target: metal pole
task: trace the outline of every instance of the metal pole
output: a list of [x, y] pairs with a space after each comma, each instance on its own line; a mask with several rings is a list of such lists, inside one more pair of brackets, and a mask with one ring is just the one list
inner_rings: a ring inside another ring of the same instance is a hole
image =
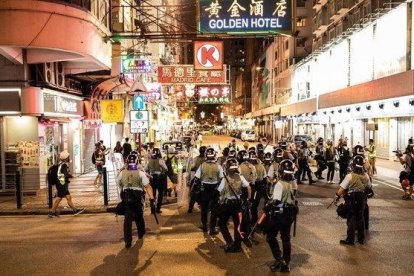
[[20, 178], [20, 173], [18, 170], [16, 173], [16, 199], [17, 209], [21, 209], [22, 203], [21, 185]]
[[48, 208], [52, 208], [53, 202], [52, 192], [53, 193], [51, 182], [50, 184], [48, 180], [47, 182], [48, 188]]
[[103, 186], [104, 202], [104, 206], [108, 206], [108, 183], [107, 168], [105, 167], [103, 167]]
[[140, 157], [141, 155], [141, 142], [142, 144], [141, 139], [141, 133], [138, 133], [138, 153]]

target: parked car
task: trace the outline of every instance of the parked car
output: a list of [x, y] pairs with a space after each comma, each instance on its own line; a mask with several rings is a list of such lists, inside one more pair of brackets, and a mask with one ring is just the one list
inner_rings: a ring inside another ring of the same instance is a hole
[[248, 131], [243, 131], [241, 134], [241, 140], [244, 141], [249, 141], [253, 142], [257, 140], [256, 139], [255, 131], [251, 130], [246, 130]]

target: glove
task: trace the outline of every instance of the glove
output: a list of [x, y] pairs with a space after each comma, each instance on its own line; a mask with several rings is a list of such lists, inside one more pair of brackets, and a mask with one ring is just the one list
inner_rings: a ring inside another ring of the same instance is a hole
[[340, 196], [337, 194], [335, 194], [334, 200], [335, 204], [340, 200]]
[[155, 204], [155, 200], [154, 199], [150, 199], [150, 205], [151, 213], [155, 213], [156, 209]]

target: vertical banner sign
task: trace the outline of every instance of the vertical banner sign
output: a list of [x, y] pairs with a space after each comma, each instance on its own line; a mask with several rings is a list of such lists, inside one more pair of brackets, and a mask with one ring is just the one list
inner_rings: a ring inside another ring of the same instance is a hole
[[204, 33], [252, 34], [269, 33], [277, 33], [292, 34], [294, 31], [294, 20], [291, 19], [294, 17], [294, 0], [229, 0], [225, 1], [217, 0], [199, 0], [199, 32]]
[[123, 122], [124, 120], [124, 111], [123, 100], [121, 99], [118, 99], [114, 100], [102, 100], [101, 103], [101, 118], [102, 122], [107, 123], [112, 123]]
[[223, 41], [194, 41], [194, 66], [195, 70], [223, 70]]

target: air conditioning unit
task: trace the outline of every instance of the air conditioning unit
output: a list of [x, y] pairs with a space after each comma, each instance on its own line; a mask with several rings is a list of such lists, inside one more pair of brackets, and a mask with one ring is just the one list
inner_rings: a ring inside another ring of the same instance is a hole
[[56, 62], [55, 65], [55, 81], [57, 86], [60, 87], [65, 87], [65, 80], [64, 67], [62, 62]]
[[55, 70], [54, 63], [50, 62], [47, 63], [37, 64], [34, 65], [34, 74], [36, 82], [46, 84], [52, 85], [56, 85], [55, 76]]

